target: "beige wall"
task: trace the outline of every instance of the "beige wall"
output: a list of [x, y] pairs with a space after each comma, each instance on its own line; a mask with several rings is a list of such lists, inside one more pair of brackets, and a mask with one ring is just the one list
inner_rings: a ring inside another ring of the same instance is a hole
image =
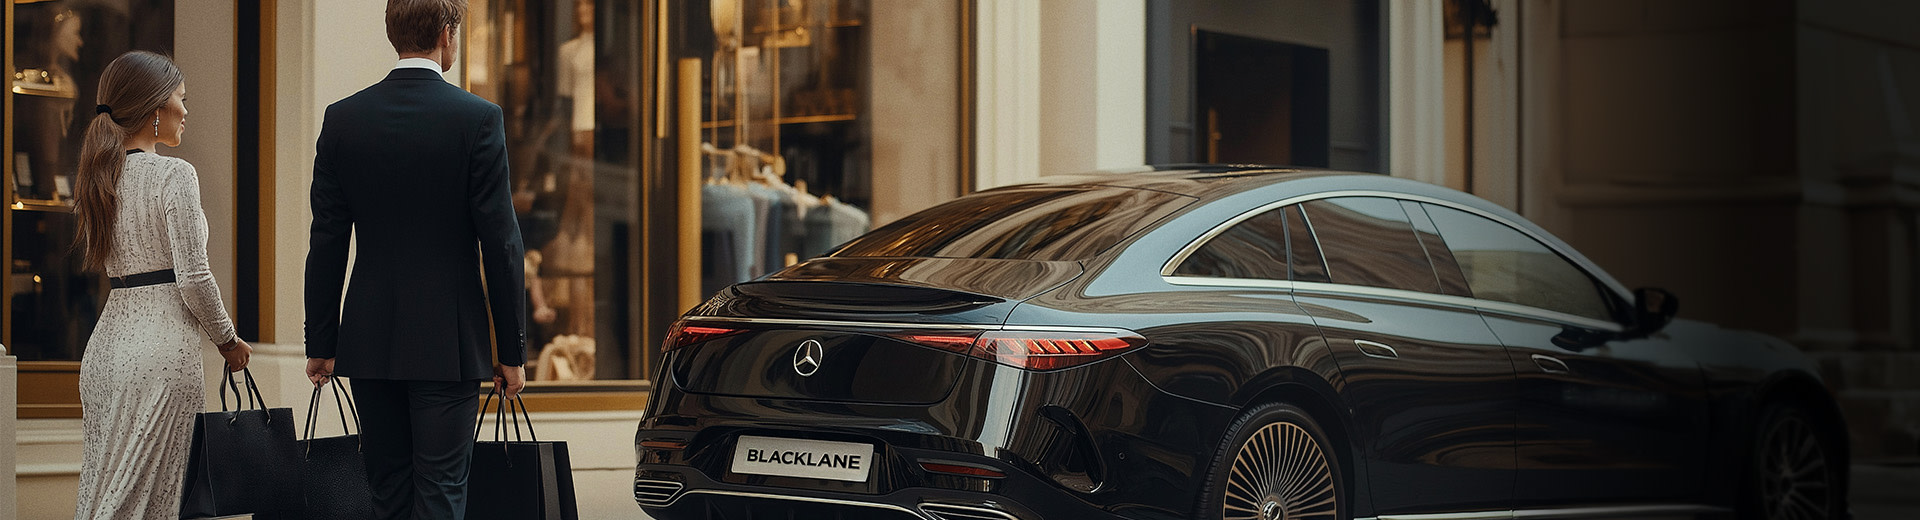
[[1145, 4], [1137, 0], [1055, 0], [1041, 3], [1041, 17], [1040, 136], [1040, 173], [1044, 175], [1082, 172], [1095, 169], [1137, 166], [1145, 161]]
[[230, 314], [235, 313], [236, 262], [235, 227], [237, 206], [235, 149], [236, 143], [236, 108], [232, 100], [236, 98], [236, 23], [233, 10], [227, 2], [212, 0], [179, 0], [176, 5], [175, 61], [186, 79], [188, 94], [189, 125], [180, 147], [160, 153], [179, 157], [193, 164], [199, 175], [202, 202], [209, 224], [208, 253], [212, 270]]
[[1021, 0], [980, 0], [977, 5], [976, 23], [975, 189], [1035, 181], [1042, 175], [1140, 165], [1145, 159], [1145, 4], [1140, 0], [1033, 2]]
[[1805, 223], [1809, 244], [1800, 250], [1799, 290], [1817, 298], [1799, 309], [1823, 347], [1823, 367], [1842, 390], [1843, 405], [1853, 426], [1856, 452], [1871, 456], [1920, 456], [1920, 131], [1920, 38], [1909, 22], [1920, 18], [1920, 5], [1912, 2], [1804, 1], [1794, 2], [1796, 47], [1796, 164], [1805, 184], [1829, 187], [1826, 197], [1836, 204], [1811, 212], [1818, 224]]
[[304, 269], [311, 212], [308, 199], [314, 148], [327, 106], [383, 79], [398, 58], [384, 34], [384, 0], [284, 0], [277, 5], [277, 125], [271, 138], [276, 146], [275, 201], [261, 205], [275, 212], [273, 284], [275, 342], [299, 344], [302, 339]]
[[[17, 481], [16, 452], [18, 448], [16, 443], [17, 405], [17, 391], [0, 391], [0, 520], [14, 520], [17, 516]], [[17, 388], [17, 359], [8, 352], [4, 346], [0, 344], [0, 389], [10, 389]]]
[[[1527, 209], [1628, 286], [1665, 286], [1681, 296], [1688, 316], [1732, 327], [1778, 331], [1795, 320], [1793, 309], [1755, 309], [1761, 280], [1790, 280], [1799, 261], [1790, 254], [1755, 254], [1755, 248], [1785, 252], [1796, 247], [1798, 185], [1781, 182], [1793, 177], [1791, 66], [1778, 61], [1790, 56], [1784, 15], [1746, 8], [1743, 17], [1724, 14], [1742, 10], [1739, 2], [1615, 2], [1571, 0], [1526, 6], [1559, 14], [1553, 19], [1503, 15], [1502, 21], [1533, 20], [1524, 32], [1544, 31], [1554, 44], [1526, 63], [1551, 64], [1535, 74], [1546, 74], [1529, 94], [1540, 97], [1548, 114], [1523, 131], [1529, 143], [1548, 140], [1552, 147], [1525, 161], [1531, 168], [1523, 182], [1549, 185]], [[1476, 182], [1476, 191], [1502, 186], [1505, 182]]]
[[870, 5], [871, 67], [868, 71], [871, 88], [872, 190], [872, 223], [876, 228], [913, 212], [954, 198], [960, 192], [960, 76], [961, 27], [955, 21], [962, 11], [958, 0], [930, 0], [910, 2], [877, 2]]
[[1502, 13], [1498, 31], [1520, 30], [1526, 40], [1519, 66], [1519, 110], [1522, 213], [1551, 228], [1629, 286], [1658, 286], [1673, 290], [1682, 300], [1682, 317], [1776, 335], [1795, 343], [1817, 360], [1849, 419], [1856, 456], [1872, 458], [1920, 455], [1920, 285], [1920, 258], [1920, 135], [1920, 38], [1898, 22], [1920, 16], [1920, 4], [1851, 1], [1744, 1], [1561, 0], [1529, 3]]

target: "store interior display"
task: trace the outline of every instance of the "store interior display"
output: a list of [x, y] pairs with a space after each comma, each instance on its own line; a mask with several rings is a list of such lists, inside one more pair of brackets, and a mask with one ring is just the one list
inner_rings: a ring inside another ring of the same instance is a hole
[[7, 236], [12, 252], [4, 284], [9, 309], [10, 337], [0, 339], [22, 361], [78, 361], [108, 290], [103, 274], [85, 272], [72, 248], [77, 229], [71, 205], [81, 139], [94, 114], [92, 107], [99, 74], [113, 58], [133, 49], [170, 53], [173, 45], [174, 1], [162, 0], [106, 5], [96, 2], [14, 0], [12, 66], [6, 93], [13, 101], [13, 111], [4, 115], [13, 137], [13, 155], [4, 161], [11, 225]]
[[690, 45], [685, 53], [708, 61], [707, 93], [702, 127], [705, 182], [701, 189], [701, 296], [712, 295], [728, 285], [770, 274], [801, 260], [824, 254], [869, 230], [870, 123], [860, 116], [865, 110], [866, 4], [863, 0], [711, 0], [707, 15], [713, 38], [689, 38], [690, 42], [710, 42], [710, 54], [700, 55], [701, 45]]
[[679, 247], [699, 247], [701, 299], [727, 285], [758, 277], [828, 251], [870, 228], [870, 123], [865, 120], [866, 2], [862, 0], [714, 0], [656, 5], [595, 0], [472, 0], [462, 72], [467, 89], [504, 107], [515, 205], [526, 246], [530, 369], [536, 381], [641, 378], [630, 326], [635, 283], [626, 279], [632, 272], [646, 272], [663, 257], [632, 258], [643, 266], [628, 271], [630, 232], [652, 211], [626, 195], [679, 170], [645, 167], [632, 154], [629, 129], [641, 120], [628, 75], [617, 69], [637, 63], [629, 44], [636, 5], [659, 9], [670, 36], [644, 30], [670, 59], [698, 58], [702, 63], [699, 128], [703, 150], [700, 208], [684, 208], [701, 219], [701, 240]]
[[608, 260], [625, 251], [622, 240], [638, 219], [637, 204], [623, 195], [639, 178], [627, 145], [634, 122], [631, 86], [620, 81], [625, 55], [607, 50], [616, 45], [633, 4], [600, 0], [472, 0], [460, 73], [467, 89], [503, 107], [513, 199], [526, 250], [530, 370], [534, 380], [559, 381], [636, 378], [628, 361], [630, 338], [624, 321], [631, 295], [619, 292], [628, 273]]
[[726, 286], [775, 272], [802, 259], [822, 255], [835, 246], [867, 232], [870, 226], [869, 214], [830, 195], [816, 196], [808, 192], [805, 180], [786, 183], [784, 159], [743, 145], [723, 150], [704, 142], [702, 146], [711, 168], [702, 189], [701, 235], [703, 292], [714, 294]]

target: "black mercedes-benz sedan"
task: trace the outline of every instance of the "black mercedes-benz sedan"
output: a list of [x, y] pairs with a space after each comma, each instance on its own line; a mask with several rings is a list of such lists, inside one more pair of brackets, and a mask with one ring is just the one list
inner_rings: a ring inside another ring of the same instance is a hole
[[1399, 519], [1711, 517], [1821, 519], [1845, 518], [1848, 448], [1841, 415], [1809, 360], [1789, 344], [1767, 336], [1674, 319], [1679, 299], [1662, 289], [1629, 290], [1568, 245], [1511, 211], [1457, 191], [1380, 175], [1207, 165], [1071, 176], [981, 192], [911, 215], [775, 275], [726, 288], [675, 324], [636, 443], [635, 499], [654, 518], [1196, 519], [1395, 518]]

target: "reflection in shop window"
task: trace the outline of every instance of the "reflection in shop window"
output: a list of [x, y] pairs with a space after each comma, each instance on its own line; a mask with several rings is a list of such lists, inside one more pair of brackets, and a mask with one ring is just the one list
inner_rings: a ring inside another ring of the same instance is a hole
[[688, 5], [688, 27], [711, 27], [712, 33], [690, 36], [682, 55], [707, 60], [702, 131], [705, 181], [701, 188], [701, 291], [704, 298], [730, 285], [775, 272], [802, 259], [822, 255], [866, 232], [870, 226], [870, 140], [864, 65], [868, 58], [866, 24], [867, 2], [853, 0], [716, 0]]
[[13, 223], [7, 237], [13, 250], [5, 285], [12, 336], [4, 340], [9, 351], [24, 361], [77, 361], [108, 290], [101, 274], [82, 272], [79, 255], [70, 254], [76, 227], [71, 207], [80, 142], [94, 109], [98, 77], [108, 62], [131, 49], [172, 53], [174, 3], [168, 0], [121, 3], [46, 1], [14, 3], [13, 51], [8, 92], [14, 108], [5, 121], [12, 129], [14, 154], [5, 161], [6, 178], [13, 203], [7, 207]]
[[[463, 50], [466, 87], [505, 109], [516, 211], [528, 249], [530, 373], [535, 381], [642, 379], [655, 374], [660, 336], [681, 312], [730, 284], [762, 276], [832, 250], [870, 229], [876, 208], [895, 219], [957, 195], [959, 51], [963, 48], [954, 20], [963, 3], [940, 0], [871, 4], [863, 0], [703, 0], [689, 1], [559, 0], [471, 0]], [[876, 124], [887, 130], [885, 186], [912, 185], [912, 192], [875, 190]], [[894, 90], [876, 94], [870, 79], [885, 74]], [[680, 160], [684, 135], [690, 160]], [[873, 37], [890, 44], [878, 50]]]
[[613, 290], [625, 283], [626, 272], [602, 260], [625, 252], [622, 243], [637, 217], [638, 207], [626, 194], [635, 185], [637, 165], [624, 147], [632, 121], [632, 87], [612, 82], [626, 64], [606, 57], [602, 50], [614, 43], [602, 29], [602, 5], [590, 0], [476, 0], [471, 3], [467, 45], [467, 76], [469, 90], [504, 107], [512, 173], [513, 200], [526, 249], [530, 374], [537, 381], [571, 381], [638, 378], [628, 361], [628, 337], [623, 326], [628, 297]]

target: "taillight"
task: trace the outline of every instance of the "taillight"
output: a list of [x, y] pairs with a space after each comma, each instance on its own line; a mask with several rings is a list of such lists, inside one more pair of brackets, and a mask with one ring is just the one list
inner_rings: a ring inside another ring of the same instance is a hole
[[1004, 478], [1005, 474], [1000, 471], [969, 465], [928, 461], [920, 461], [920, 466], [925, 470], [931, 472], [993, 479]]
[[930, 333], [904, 332], [890, 335], [897, 339], [941, 350], [962, 354], [968, 354], [982, 333], [976, 332], [954, 333]]
[[692, 324], [684, 320], [678, 320], [671, 326], [663, 343], [662, 352], [664, 352], [714, 339], [744, 332], [747, 329], [732, 328]]
[[989, 332], [977, 341], [972, 355], [1005, 364], [1035, 370], [1051, 370], [1080, 365], [1103, 359], [1146, 344], [1146, 339], [1132, 333], [1114, 332], [1053, 332], [1009, 330]]
[[1054, 370], [1076, 366], [1107, 358], [1146, 344], [1144, 337], [1126, 331], [1098, 332], [1071, 332], [1003, 330], [980, 333], [932, 333], [906, 332], [891, 334], [894, 338], [946, 351], [965, 354], [974, 357], [1029, 370]]

